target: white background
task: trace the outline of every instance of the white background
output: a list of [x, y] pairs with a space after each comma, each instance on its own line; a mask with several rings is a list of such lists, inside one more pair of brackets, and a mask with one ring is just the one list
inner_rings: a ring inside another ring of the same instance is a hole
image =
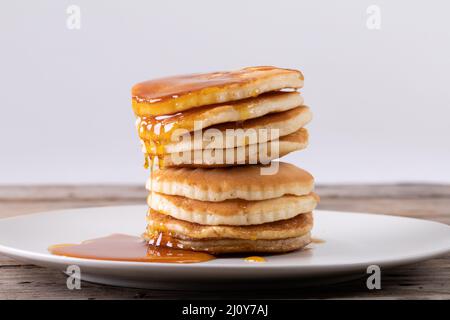
[[[285, 158], [311, 171], [320, 183], [363, 182], [396, 182], [413, 181], [450, 182], [450, 84], [450, 7], [446, 1], [253, 1], [67, 1], [1, 1], [0, 10], [0, 183], [53, 183], [144, 182], [146, 177], [130, 104], [130, 88], [135, 82], [172, 74], [234, 69], [252, 65], [272, 65], [301, 69], [305, 75], [304, 97], [315, 116], [310, 128], [311, 146]], [[81, 30], [68, 30], [66, 9], [71, 3], [81, 7]], [[366, 8], [373, 3], [381, 8], [381, 30], [368, 30]]]

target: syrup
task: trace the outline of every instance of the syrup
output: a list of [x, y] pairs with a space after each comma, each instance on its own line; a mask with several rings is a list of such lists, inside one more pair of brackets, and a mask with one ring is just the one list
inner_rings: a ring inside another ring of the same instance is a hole
[[109, 236], [86, 241], [79, 244], [59, 244], [51, 246], [48, 250], [54, 255], [97, 260], [127, 261], [138, 262], [178, 263], [196, 263], [208, 261], [216, 258], [208, 253], [190, 251], [150, 245], [139, 237], [122, 234], [114, 234]]

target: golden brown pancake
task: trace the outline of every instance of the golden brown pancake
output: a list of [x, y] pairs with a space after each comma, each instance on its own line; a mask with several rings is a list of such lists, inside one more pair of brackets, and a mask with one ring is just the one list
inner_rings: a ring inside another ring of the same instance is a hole
[[209, 127], [201, 131], [191, 132], [178, 136], [173, 131], [173, 140], [156, 142], [149, 140], [149, 136], [140, 136], [143, 140], [143, 152], [152, 155], [157, 155], [201, 149], [214, 149], [235, 148], [251, 144], [262, 143], [282, 137], [294, 133], [306, 125], [312, 119], [312, 114], [307, 106], [301, 106], [283, 112], [271, 113], [261, 117], [244, 121], [223, 123]]
[[267, 142], [249, 145], [245, 145], [237, 148], [217, 149], [196, 150], [167, 154], [158, 156], [160, 160], [158, 163], [161, 168], [178, 166], [191, 167], [222, 167], [235, 165], [252, 164], [262, 163], [267, 164], [271, 161], [279, 158], [292, 152], [304, 149], [308, 146], [308, 131], [302, 127], [300, 130], [289, 135], [284, 136], [279, 139]]
[[155, 116], [147, 117], [139, 117], [137, 121], [138, 132], [141, 139], [151, 141], [158, 141], [166, 144], [173, 141], [177, 141], [179, 137], [187, 132], [204, 129], [214, 125], [229, 122], [241, 122], [250, 119], [258, 118], [270, 113], [286, 111], [299, 106], [303, 105], [303, 99], [298, 92], [270, 92], [257, 97], [215, 105], [210, 105], [196, 108], [170, 115]]
[[260, 171], [268, 166], [256, 165], [249, 165], [221, 168], [170, 168], [153, 171], [153, 179], [148, 181], [147, 186], [148, 190], [165, 194], [182, 196], [203, 201], [222, 201], [230, 199], [261, 200], [280, 197], [286, 194], [299, 195], [306, 195], [313, 191], [314, 179], [308, 172], [291, 164], [283, 162], [277, 162], [276, 164], [272, 162], [271, 166], [278, 169], [273, 175], [262, 175]]
[[303, 76], [300, 71], [266, 66], [260, 67], [251, 67], [229, 72], [218, 72], [175, 76], [146, 81], [136, 84], [132, 89], [132, 103], [134, 112], [139, 117], [171, 114], [197, 107], [238, 100], [257, 96], [265, 92], [274, 91], [286, 88], [301, 88], [303, 84]]
[[260, 239], [258, 240], [232, 239], [219, 239], [203, 240], [177, 239], [169, 237], [155, 237], [145, 233], [142, 237], [152, 245], [160, 245], [180, 249], [208, 252], [214, 254], [243, 253], [283, 253], [301, 249], [308, 245], [311, 241], [311, 234], [309, 232], [301, 236], [283, 239], [269, 240]]
[[150, 208], [147, 219], [148, 223], [147, 230], [150, 234], [152, 231], [169, 233], [167, 234], [178, 239], [236, 239], [253, 240], [262, 239], [269, 240], [290, 238], [303, 235], [311, 230], [313, 225], [313, 217], [311, 212], [299, 214], [292, 218], [263, 224], [243, 226], [223, 225], [203, 225], [177, 219], [167, 215], [158, 212]]
[[174, 196], [157, 193], [152, 193], [148, 197], [147, 201], [150, 208], [160, 213], [172, 216], [177, 219], [194, 223], [205, 225], [254, 225], [289, 219], [294, 217], [299, 214], [313, 211], [317, 205], [319, 198], [314, 192], [303, 196], [285, 195], [278, 198], [256, 201], [251, 201], [239, 199], [233, 199], [217, 202], [200, 201], [180, 196]]

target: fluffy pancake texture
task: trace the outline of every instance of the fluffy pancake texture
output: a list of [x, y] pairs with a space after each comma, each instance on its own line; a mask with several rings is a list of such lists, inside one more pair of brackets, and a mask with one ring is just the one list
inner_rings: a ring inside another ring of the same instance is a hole
[[307, 213], [299, 214], [290, 219], [255, 225], [243, 226], [238, 226], [220, 225], [216, 226], [208, 225], [203, 225], [177, 219], [150, 209], [148, 215], [148, 234], [163, 232], [177, 239], [195, 240], [206, 239], [231, 239], [254, 240], [268, 240], [283, 239], [301, 236], [309, 232], [313, 226], [313, 217], [311, 213]]
[[[250, 144], [261, 143], [282, 137], [293, 133], [302, 128], [311, 121], [312, 115], [308, 106], [301, 106], [283, 112], [271, 113], [261, 117], [240, 122], [229, 122], [210, 127], [198, 132], [201, 135], [196, 139], [195, 133], [191, 132], [178, 137], [173, 141], [157, 145], [145, 139], [142, 140], [149, 142], [143, 144], [143, 152], [153, 155], [189, 151], [187, 150], [230, 148], [235, 148]], [[267, 134], [262, 134], [261, 129], [266, 130]], [[231, 133], [226, 132], [230, 129], [235, 130]], [[279, 131], [270, 132], [275, 129]], [[198, 139], [198, 141], [193, 140]]]
[[284, 195], [282, 197], [258, 201], [251, 201], [239, 199], [226, 200], [221, 202], [213, 202], [201, 201], [179, 196], [174, 196], [155, 193], [153, 193], [147, 198], [149, 207], [156, 211], [173, 217], [179, 220], [205, 225], [254, 225], [289, 219], [299, 214], [310, 212], [314, 210], [317, 205], [319, 199], [317, 195], [313, 193], [303, 196]]
[[[297, 237], [283, 239], [269, 240], [265, 240], [225, 239], [197, 240], [183, 239], [177, 239], [171, 242], [169, 241], [165, 243], [165, 246], [188, 250], [208, 252], [214, 254], [243, 253], [283, 253], [301, 249], [311, 242], [311, 234], [308, 232], [307, 234]], [[151, 244], [158, 243], [158, 239], [155, 239], [144, 233], [143, 238]]]
[[313, 191], [314, 181], [313, 177], [306, 171], [288, 163], [280, 162], [271, 165], [278, 165], [278, 170], [273, 175], [261, 175], [262, 165], [250, 165], [221, 168], [170, 168], [159, 170], [155, 170], [153, 174], [153, 179], [147, 182], [147, 188], [151, 191], [171, 195], [177, 195], [199, 200], [204, 201], [222, 201], [230, 199], [261, 200], [280, 197], [286, 194], [299, 195], [306, 195]]
[[244, 99], [257, 96], [265, 92], [274, 91], [286, 88], [302, 88], [304, 77], [300, 71], [266, 66], [260, 67], [251, 67], [229, 72], [218, 72], [168, 77], [139, 83], [132, 87], [132, 104], [134, 112], [138, 116], [166, 115], [202, 106]]
[[190, 132], [223, 123], [232, 122], [239, 122], [251, 119], [258, 118], [270, 113], [286, 111], [299, 106], [303, 105], [303, 99], [298, 92], [271, 92], [252, 98], [217, 105], [205, 106], [169, 115], [150, 117], [139, 117], [137, 121], [138, 132], [141, 139], [146, 140], [158, 140], [166, 144], [176, 140], [186, 132]]
[[196, 150], [167, 154], [160, 156], [162, 161], [159, 161], [159, 165], [164, 168], [177, 166], [200, 167], [221, 167], [234, 165], [251, 164], [255, 164], [259, 163], [266, 164], [273, 160], [277, 159], [292, 152], [304, 149], [308, 146], [308, 131], [302, 127], [300, 130], [289, 135], [284, 136], [279, 139], [266, 142], [249, 145], [245, 145], [237, 148], [215, 149]]

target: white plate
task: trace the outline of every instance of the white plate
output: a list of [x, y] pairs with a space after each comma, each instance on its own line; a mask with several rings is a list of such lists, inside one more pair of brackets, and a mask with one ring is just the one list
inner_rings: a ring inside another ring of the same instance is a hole
[[150, 288], [183, 288], [198, 289], [209, 286], [242, 284], [249, 281], [263, 285], [285, 284], [300, 285], [333, 281], [339, 279], [366, 276], [367, 266], [374, 264], [379, 265], [382, 269], [424, 260], [450, 251], [450, 227], [446, 225], [422, 220], [382, 215], [315, 210], [315, 224], [312, 236], [325, 240], [324, 244], [312, 244], [312, 250], [266, 256], [267, 263], [252, 263], [245, 261], [240, 257], [219, 258], [208, 262], [192, 264], [180, 264], [125, 262], [92, 260], [55, 256], [48, 253], [48, 246], [59, 243], [77, 243], [85, 240], [109, 235], [113, 233], [123, 233], [133, 235], [140, 235], [145, 227], [146, 206], [120, 206], [69, 210], [49, 212], [4, 219], [0, 219], [0, 253], [25, 262], [64, 271], [68, 265], [78, 265], [81, 269], [82, 280], [111, 285]]

